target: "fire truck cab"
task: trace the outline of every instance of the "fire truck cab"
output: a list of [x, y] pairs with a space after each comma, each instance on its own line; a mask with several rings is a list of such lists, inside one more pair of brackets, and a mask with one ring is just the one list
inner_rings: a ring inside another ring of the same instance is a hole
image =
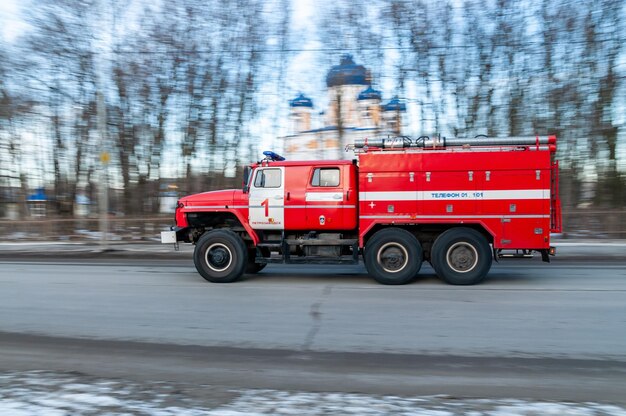
[[186, 242], [195, 244], [194, 263], [199, 273], [210, 282], [233, 282], [246, 273], [257, 273], [269, 263], [336, 264], [357, 264], [361, 256], [369, 274], [382, 284], [405, 284], [416, 278], [423, 262], [430, 262], [439, 277], [451, 284], [465, 285], [478, 283], [486, 277], [494, 258], [531, 257], [538, 251], [545, 262], [555, 251], [550, 245], [550, 232], [560, 232], [560, 206], [558, 196], [558, 164], [554, 159], [556, 137], [545, 138], [438, 139], [422, 138], [414, 140], [407, 137], [358, 141], [353, 146], [358, 158], [352, 161], [288, 161], [272, 152], [265, 152], [265, 159], [245, 168], [243, 189], [208, 192], [184, 197], [176, 204], [176, 228], [162, 234], [162, 242]]

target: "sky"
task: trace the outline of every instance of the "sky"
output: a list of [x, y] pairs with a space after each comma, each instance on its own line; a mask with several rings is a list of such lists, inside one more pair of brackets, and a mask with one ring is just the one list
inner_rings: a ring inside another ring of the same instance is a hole
[[[298, 46], [302, 51], [290, 57], [285, 67], [286, 72], [285, 87], [280, 96], [276, 95], [277, 91], [275, 86], [270, 82], [265, 91], [266, 95], [263, 101], [263, 105], [268, 108], [280, 108], [282, 112], [275, 114], [263, 113], [256, 124], [261, 136], [261, 151], [270, 148], [281, 150], [281, 145], [279, 137], [289, 134], [288, 127], [288, 118], [289, 112], [288, 101], [301, 92], [313, 99], [316, 112], [324, 111], [328, 106], [325, 76], [330, 67], [319, 69], [319, 52], [315, 51], [323, 46], [318, 37], [316, 14], [321, 2], [317, 0], [291, 0], [292, 18], [290, 22], [291, 33], [297, 33], [301, 42]], [[5, 42], [12, 43], [22, 34], [28, 30], [29, 26], [20, 15], [27, 1], [23, 0], [0, 0], [0, 34]], [[395, 86], [393, 79], [389, 78], [374, 79], [374, 86], [383, 92], [383, 99], [390, 99]], [[355, 55], [355, 61], [368, 67], [368, 63], [361, 60]], [[408, 114], [410, 119], [418, 119], [417, 114]], [[340, 63], [338, 55], [333, 65]], [[391, 66], [394, 57], [390, 55], [389, 60]], [[268, 47], [275, 40], [270, 39]], [[409, 107], [409, 113], [413, 109]]]
[[[319, 39], [316, 15], [325, 2], [318, 0], [291, 0], [292, 16], [290, 23], [290, 32], [298, 35], [298, 47], [303, 50], [288, 59], [285, 65], [286, 75], [285, 88], [279, 92], [274, 82], [270, 79], [261, 89], [265, 94], [262, 104], [269, 110], [261, 113], [254, 123], [254, 135], [260, 139], [259, 154], [264, 150], [282, 151], [282, 143], [280, 137], [289, 134], [289, 112], [288, 101], [301, 92], [313, 99], [316, 112], [325, 110], [328, 105], [325, 76], [330, 67], [319, 68], [320, 52], [314, 51], [324, 46]], [[29, 5], [29, 0], [0, 0], [0, 36], [4, 42], [13, 43], [19, 35], [28, 30], [29, 26], [21, 16], [21, 10]], [[418, 135], [433, 129], [427, 120], [423, 126], [419, 121], [418, 107], [408, 102], [406, 119], [411, 121], [405, 133], [412, 135]], [[388, 100], [393, 94], [395, 87], [393, 77], [384, 77], [379, 79], [374, 79], [374, 87], [383, 92], [383, 99]], [[416, 97], [420, 94], [409, 81], [406, 92], [407, 98]], [[623, 124], [624, 114], [617, 110], [613, 118], [616, 123]], [[386, 60], [389, 67], [397, 57], [392, 50]], [[368, 63], [355, 54], [355, 61], [369, 68]], [[626, 65], [626, 54], [621, 55], [620, 66]], [[276, 40], [269, 39], [268, 46], [273, 46]], [[339, 53], [337, 55], [333, 65], [339, 63]], [[279, 108], [280, 112], [276, 113], [271, 108]], [[622, 144], [621, 152], [625, 151]]]
[[18, 35], [27, 29], [28, 25], [23, 20], [20, 16], [20, 11], [19, 0], [0, 0], [0, 31], [4, 40], [8, 42], [13, 42]]

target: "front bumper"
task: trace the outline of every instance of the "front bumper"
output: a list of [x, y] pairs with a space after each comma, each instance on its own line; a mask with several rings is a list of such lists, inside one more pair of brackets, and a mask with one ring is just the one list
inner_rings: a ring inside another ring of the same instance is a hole
[[189, 237], [189, 227], [180, 227], [172, 226], [170, 231], [161, 231], [161, 243], [166, 244], [175, 244], [180, 241], [190, 242]]

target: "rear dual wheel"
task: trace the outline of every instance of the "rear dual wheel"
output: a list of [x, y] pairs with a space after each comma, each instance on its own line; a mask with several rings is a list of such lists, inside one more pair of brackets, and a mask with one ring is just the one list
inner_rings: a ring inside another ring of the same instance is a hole
[[[492, 262], [492, 256], [490, 247], [486, 238], [476, 230], [465, 227], [456, 227], [448, 230], [439, 235], [431, 248], [431, 262], [438, 276], [447, 283], [455, 285], [471, 285], [479, 283], [485, 278], [490, 269]], [[406, 230], [397, 228], [388, 228], [379, 231], [367, 242], [363, 256], [368, 273], [379, 283], [390, 285], [406, 284], [415, 278], [420, 270], [423, 259], [423, 254], [421, 245], [415, 236]]]
[[369, 274], [379, 283], [389, 285], [395, 285], [406, 284], [415, 278], [420, 270], [423, 259], [423, 254], [421, 246], [419, 242], [415, 236], [406, 230], [397, 228], [389, 228], [377, 231], [368, 242], [363, 255], [366, 268]]
[[485, 237], [474, 229], [463, 227], [448, 229], [438, 237], [432, 247], [431, 262], [438, 276], [446, 282], [455, 285], [471, 285], [479, 283], [485, 278], [490, 269], [492, 262], [492, 257], [489, 244]]

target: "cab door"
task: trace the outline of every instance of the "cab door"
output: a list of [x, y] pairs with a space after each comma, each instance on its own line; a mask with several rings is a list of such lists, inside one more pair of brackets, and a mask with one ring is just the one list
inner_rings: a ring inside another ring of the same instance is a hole
[[283, 230], [285, 217], [284, 210], [285, 167], [261, 167], [256, 169], [251, 184], [249, 194], [249, 224], [253, 229], [266, 230]]
[[309, 229], [306, 219], [306, 212], [305, 197], [307, 190], [307, 185], [311, 169], [311, 165], [287, 165], [285, 169], [285, 229], [292, 230], [298, 230], [305, 231]]
[[345, 202], [343, 184], [340, 166], [325, 166], [323, 167], [316, 167], [312, 170], [305, 197], [307, 225], [309, 229], [315, 230], [326, 229], [341, 229], [345, 228], [343, 224], [343, 214]]

